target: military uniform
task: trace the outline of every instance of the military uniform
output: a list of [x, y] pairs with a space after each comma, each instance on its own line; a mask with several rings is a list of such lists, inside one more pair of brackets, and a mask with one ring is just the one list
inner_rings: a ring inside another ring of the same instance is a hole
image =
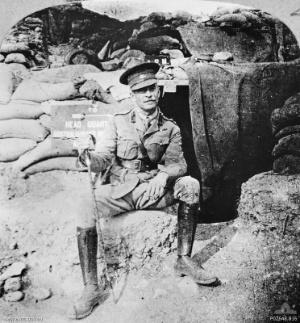
[[97, 279], [97, 232], [95, 224], [100, 216], [107, 217], [137, 209], [160, 209], [179, 200], [178, 213], [178, 230], [177, 234], [178, 246], [177, 250], [178, 256], [175, 266], [175, 270], [179, 276], [187, 275], [193, 278], [197, 284], [209, 285], [216, 282], [217, 278], [206, 275], [204, 271], [191, 256], [199, 204], [199, 181], [189, 176], [185, 176], [187, 168], [182, 149], [182, 141], [180, 130], [174, 121], [165, 117], [157, 106], [159, 92], [155, 75], [159, 67], [156, 63], [145, 63], [132, 68], [125, 72], [120, 78], [120, 82], [129, 85], [136, 99], [136, 105], [130, 110], [113, 115], [103, 137], [97, 140], [95, 150], [81, 154], [83, 162], [88, 157], [92, 171], [96, 173], [104, 172], [108, 174], [108, 184], [101, 185], [98, 180], [95, 185], [94, 192], [99, 212], [93, 220], [94, 213], [90, 201], [82, 199], [82, 209], [78, 210], [88, 221], [77, 227], [77, 237], [80, 262], [85, 286], [81, 297], [73, 307], [69, 317], [78, 319], [89, 315], [102, 298]]
[[[162, 208], [172, 204], [176, 199], [181, 199], [190, 204], [197, 203], [199, 198], [199, 183], [190, 177], [182, 177], [186, 172], [187, 166], [183, 155], [180, 129], [173, 120], [165, 117], [159, 109], [157, 115], [151, 122], [148, 129], [144, 129], [143, 122], [139, 119], [138, 109], [133, 108], [125, 112], [119, 113], [113, 116], [105, 132], [105, 137], [98, 140], [95, 151], [91, 156], [92, 171], [98, 172], [111, 166], [109, 173], [109, 185], [96, 185], [95, 193], [99, 208], [102, 216], [110, 216], [134, 209], [150, 209]], [[145, 184], [160, 172], [166, 172], [168, 176], [168, 182], [163, 196], [156, 197], [152, 196], [147, 202], [143, 198]]]

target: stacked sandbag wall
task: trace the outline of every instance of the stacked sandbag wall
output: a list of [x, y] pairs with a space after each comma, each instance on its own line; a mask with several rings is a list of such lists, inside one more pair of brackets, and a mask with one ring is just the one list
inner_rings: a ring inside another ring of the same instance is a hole
[[[179, 15], [167, 13], [152, 13], [146, 17], [140, 18], [133, 21], [127, 21], [123, 23], [123, 29], [128, 31], [134, 29], [127, 37], [115, 37], [113, 31], [111, 31], [111, 36], [100, 50], [97, 55], [100, 68], [105, 71], [111, 71], [116, 70], [122, 67], [127, 69], [132, 58], [149, 61], [161, 58], [160, 62], [166, 64], [168, 59], [172, 59], [183, 58], [191, 55], [186, 48], [179, 32], [176, 28], [181, 25], [185, 24], [192, 19], [192, 16], [187, 14], [183, 15]], [[74, 60], [75, 50], [68, 55], [67, 59], [67, 63], [74, 64]], [[94, 60], [91, 51], [85, 51], [85, 54], [90, 62]], [[82, 49], [80, 53], [82, 56]]]
[[295, 37], [288, 27], [279, 20], [260, 10], [241, 8], [238, 6], [229, 8], [219, 8], [204, 22], [190, 21], [188, 24], [178, 27], [178, 29], [185, 43], [187, 48], [193, 56], [198, 57], [208, 56], [212, 57], [216, 52], [230, 52], [234, 61], [239, 63], [250, 62], [279, 62], [290, 61], [300, 57], [300, 50]]
[[[120, 26], [108, 27], [105, 35], [109, 35], [105, 43], [97, 50], [90, 46], [91, 39], [87, 36], [83, 48], [71, 50], [66, 57], [66, 64], [73, 64], [82, 59], [101, 68], [105, 71], [112, 71], [130, 66], [132, 58], [149, 61], [154, 60], [167, 65], [170, 61], [193, 56], [200, 60], [221, 62], [226, 61], [233, 61], [237, 63], [256, 62], [279, 62], [292, 61], [300, 56], [300, 50], [295, 37], [288, 28], [281, 21], [262, 11], [242, 8], [237, 7], [229, 9], [219, 8], [210, 17], [198, 16], [183, 12], [177, 13], [154, 12], [145, 17], [141, 17], [135, 20], [122, 22]], [[127, 36], [121, 34], [120, 29], [126, 30]], [[102, 35], [103, 31], [99, 29], [98, 35]], [[133, 29], [131, 35], [128, 33]]]
[[33, 72], [15, 88], [16, 77], [3, 63], [3, 70], [0, 64], [1, 75], [5, 82], [1, 82], [0, 93], [0, 162], [13, 166], [13, 170], [25, 176], [40, 172], [56, 169], [61, 170], [72, 170], [81, 171], [86, 170], [77, 163], [76, 152], [73, 146], [73, 139], [64, 138], [50, 138], [52, 128], [51, 105], [63, 101], [69, 105], [83, 104], [96, 104], [99, 109], [107, 114], [114, 113], [114, 105], [101, 102], [90, 101], [86, 100], [90, 89], [93, 93], [101, 87], [93, 81], [81, 79], [76, 83], [78, 77], [87, 73], [96, 73], [100, 71], [95, 67], [88, 65], [67, 66], [55, 69], [46, 69], [42, 71]]
[[292, 96], [285, 101], [282, 107], [277, 108], [272, 112], [271, 119], [273, 135], [274, 135], [275, 145], [272, 152], [273, 160], [273, 172], [283, 175], [298, 174], [300, 173], [300, 94], [299, 92]]
[[270, 118], [272, 111], [281, 107], [288, 98], [300, 91], [300, 59], [297, 60], [285, 63], [273, 63], [249, 64], [249, 68], [244, 77], [239, 99], [240, 129], [240, 143], [243, 168], [242, 173], [243, 179], [248, 178], [259, 172], [272, 169], [272, 151], [274, 144], [274, 139], [272, 135], [272, 128]]
[[12, 100], [9, 104], [1, 105], [0, 110], [0, 162], [7, 162], [14, 161], [27, 152], [33, 149], [49, 135], [49, 130], [42, 126], [38, 118], [44, 113], [39, 104], [32, 102], [26, 102], [19, 103]]
[[[193, 18], [189, 13], [152, 13], [148, 16], [122, 22], [104, 15], [97, 14], [89, 10], [84, 9], [80, 3], [75, 3], [69, 5], [59, 6], [46, 9], [35, 13], [32, 17], [41, 19], [44, 24], [45, 34], [51, 45], [68, 44], [71, 50], [79, 48], [96, 63], [94, 58], [99, 53], [99, 60], [102, 62], [113, 61], [103, 65], [103, 70], [112, 70], [118, 68], [119, 63], [126, 59], [120, 59], [123, 53], [129, 49], [142, 51], [144, 55], [158, 55], [163, 49], [178, 49], [182, 56], [188, 56], [189, 52], [186, 49], [176, 28], [181, 25], [185, 24]], [[71, 52], [65, 59], [72, 65], [74, 55]]]
[[179, 32], [177, 29], [178, 27], [186, 24], [191, 21], [201, 17], [194, 17], [190, 14], [186, 13], [173, 13], [175, 14], [160, 12], [154, 12], [142, 19], [140, 27], [134, 30], [128, 41], [131, 49], [135, 49], [143, 51], [148, 55], [159, 55], [163, 49], [177, 49], [181, 51], [183, 56], [190, 56], [189, 52], [186, 48]]
[[[43, 113], [38, 104], [28, 101], [12, 101], [11, 98], [15, 90], [22, 81], [31, 75], [31, 74], [24, 65], [15, 63], [10, 64], [0, 63], [0, 146], [0, 164], [4, 163], [4, 169], [8, 162], [11, 162], [18, 159], [24, 153], [36, 147], [38, 141], [48, 134], [46, 130], [40, 126], [37, 120]], [[27, 122], [23, 123], [24, 119], [30, 123]], [[34, 129], [31, 128], [33, 125]]]
[[[86, 10], [78, 3], [46, 9], [29, 16], [14, 26], [7, 39], [8, 49], [4, 47], [2, 59], [8, 62], [18, 62], [32, 66], [49, 64], [47, 42], [54, 46], [64, 43], [68, 49], [64, 55], [66, 64], [83, 64], [82, 58], [88, 63], [93, 64], [105, 71], [113, 71], [127, 66], [129, 58], [136, 57], [142, 60], [153, 60], [160, 56], [175, 59], [192, 56], [202, 59], [220, 61], [220, 54], [213, 58], [214, 54], [222, 52], [221, 60], [233, 60], [237, 62], [245, 62], [288, 61], [299, 57], [300, 51], [295, 38], [286, 26], [277, 19], [259, 10], [242, 9], [237, 7], [229, 9], [219, 8], [210, 17], [193, 15], [185, 12], [172, 13], [154, 12], [147, 16], [123, 22]], [[7, 50], [13, 55], [6, 59]]]
[[6, 64], [17, 63], [25, 65], [27, 67], [44, 66], [48, 66], [48, 54], [47, 41], [43, 30], [44, 26], [42, 19], [31, 17], [26, 17], [15, 25], [12, 28], [2, 43], [0, 49], [0, 62], [5, 62]]

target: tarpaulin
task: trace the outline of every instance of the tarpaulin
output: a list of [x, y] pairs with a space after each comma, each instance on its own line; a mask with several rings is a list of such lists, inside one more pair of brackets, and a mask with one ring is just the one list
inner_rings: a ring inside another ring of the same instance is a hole
[[202, 208], [204, 212], [218, 218], [231, 218], [235, 213], [240, 191], [241, 183], [255, 174], [272, 168], [272, 161], [271, 152], [274, 144], [271, 131], [270, 116], [274, 109], [281, 106], [288, 97], [298, 92], [300, 88], [300, 60], [288, 63], [232, 64], [220, 64], [190, 61], [182, 66], [189, 76], [189, 100], [194, 148], [198, 166], [201, 174], [199, 179], [201, 183]]

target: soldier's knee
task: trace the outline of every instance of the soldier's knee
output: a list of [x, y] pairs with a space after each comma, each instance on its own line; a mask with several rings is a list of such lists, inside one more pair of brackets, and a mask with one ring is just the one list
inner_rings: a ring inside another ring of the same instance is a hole
[[200, 190], [200, 185], [198, 180], [190, 176], [185, 176], [178, 179], [175, 185], [175, 190], [178, 189], [195, 192], [199, 194]]
[[176, 182], [174, 189], [174, 196], [175, 198], [188, 204], [192, 204], [199, 203], [200, 189], [200, 185], [198, 180], [190, 176], [186, 176], [181, 178]]

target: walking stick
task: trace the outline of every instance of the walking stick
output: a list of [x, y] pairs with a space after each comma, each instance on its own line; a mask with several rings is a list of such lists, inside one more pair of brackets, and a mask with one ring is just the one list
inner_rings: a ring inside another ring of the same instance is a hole
[[[105, 251], [105, 247], [102, 228], [101, 227], [100, 220], [98, 220], [98, 216], [100, 213], [97, 205], [95, 193], [95, 188], [91, 170], [91, 161], [87, 153], [87, 157], [85, 160], [88, 172], [90, 188], [92, 197], [93, 206], [93, 210], [96, 221], [96, 226], [98, 234], [98, 246], [101, 248], [103, 256], [105, 271], [105, 279], [106, 285], [107, 283], [110, 288], [112, 293], [113, 301], [116, 305], [116, 300], [111, 279], [108, 273], [108, 265]], [[111, 167], [112, 166], [108, 167], [101, 179], [101, 185], [103, 181], [103, 179], [106, 175]]]

